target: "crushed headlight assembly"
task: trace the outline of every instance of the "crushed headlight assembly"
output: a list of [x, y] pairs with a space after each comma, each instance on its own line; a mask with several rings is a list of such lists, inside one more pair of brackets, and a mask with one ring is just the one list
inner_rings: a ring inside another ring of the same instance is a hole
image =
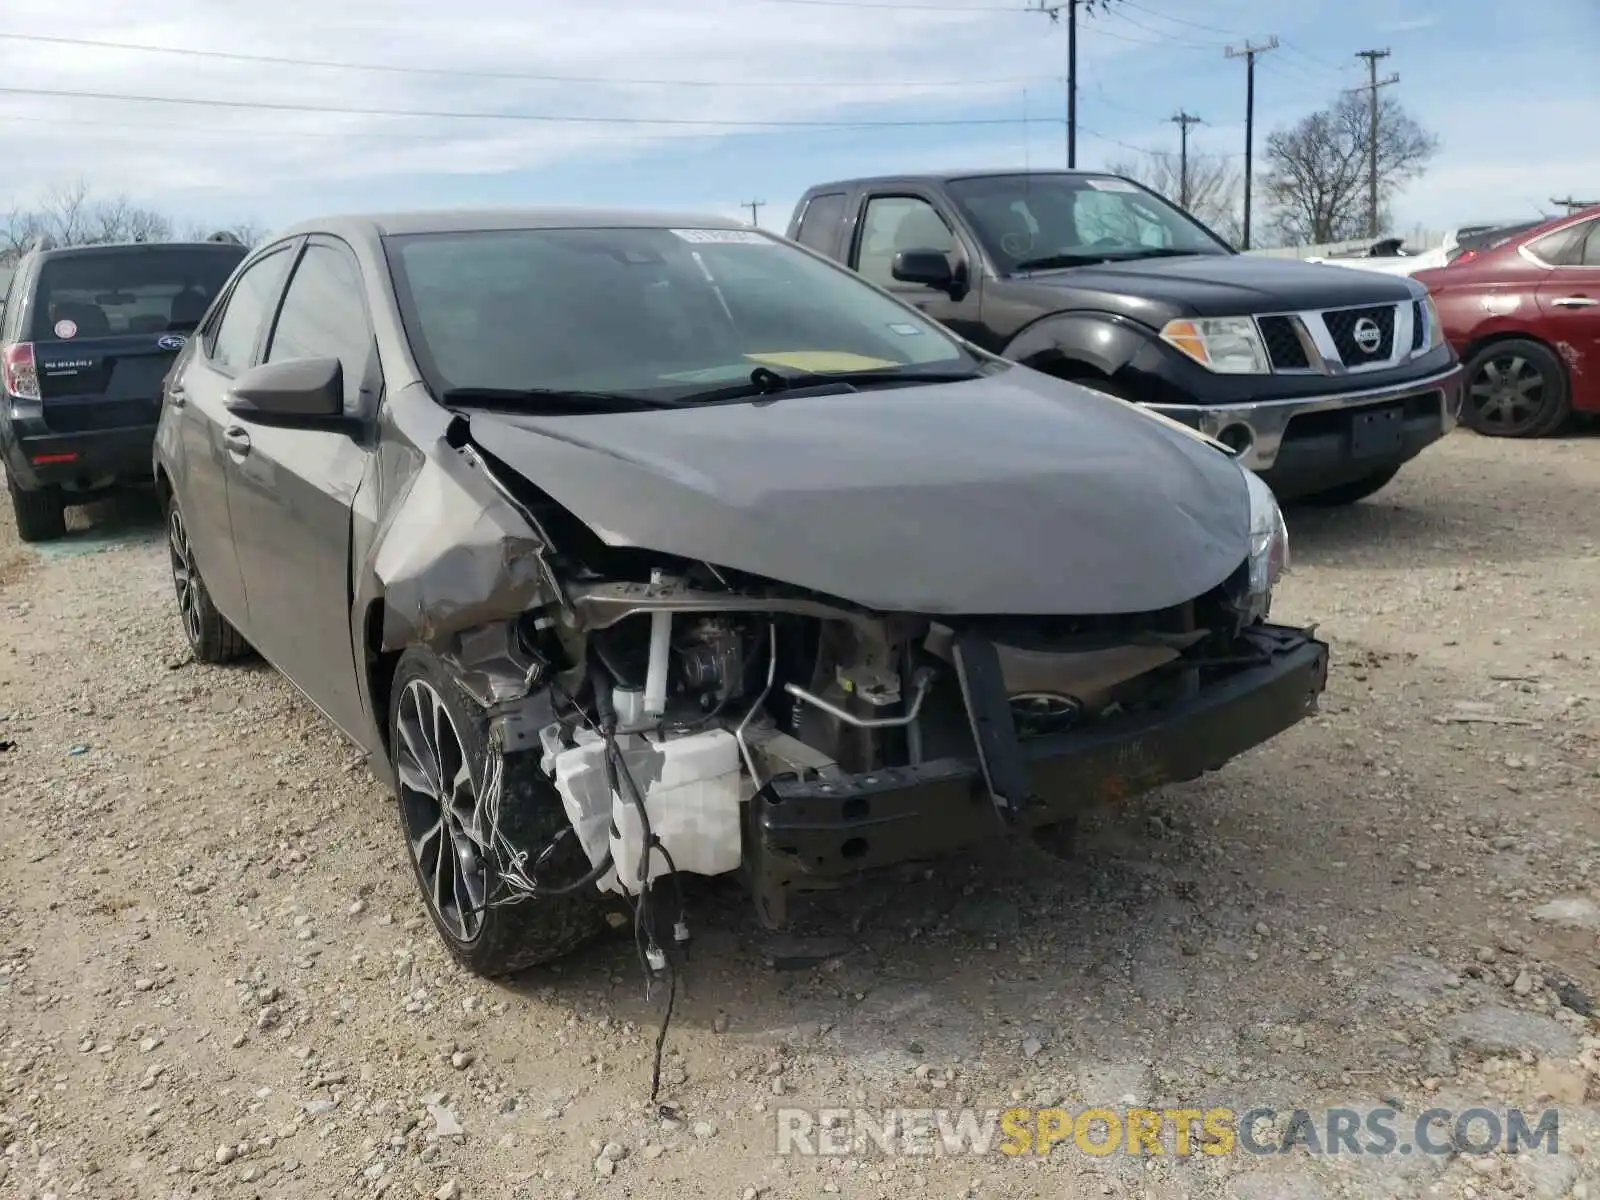
[[1287, 527], [1280, 507], [1269, 485], [1252, 471], [1242, 468], [1249, 495], [1250, 537], [1248, 567], [1248, 616], [1253, 621], [1269, 616], [1273, 588], [1289, 567], [1289, 544]]
[[1181, 319], [1168, 322], [1160, 334], [1162, 340], [1207, 369], [1220, 374], [1266, 374], [1272, 371], [1270, 359], [1253, 316]]

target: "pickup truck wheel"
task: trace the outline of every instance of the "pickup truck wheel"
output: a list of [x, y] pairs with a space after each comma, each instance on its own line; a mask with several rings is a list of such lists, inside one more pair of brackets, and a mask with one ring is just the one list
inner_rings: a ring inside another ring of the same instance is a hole
[[1359, 479], [1321, 491], [1299, 497], [1297, 502], [1308, 506], [1327, 507], [1342, 506], [1356, 503], [1376, 493], [1393, 480], [1400, 470], [1400, 465], [1396, 464]]
[[28, 544], [58, 539], [66, 535], [65, 507], [61, 493], [55, 488], [28, 491], [18, 488], [8, 475], [7, 481], [19, 539]]
[[168, 502], [168, 542], [170, 567], [183, 631], [196, 661], [209, 664], [222, 664], [242, 657], [251, 649], [241, 634], [215, 608], [195, 560], [182, 513], [175, 497]]
[[1557, 356], [1544, 345], [1530, 340], [1517, 339], [1493, 343], [1472, 356], [1466, 368], [1466, 393], [1462, 416], [1464, 424], [1478, 433], [1489, 436], [1524, 438], [1549, 436], [1565, 425], [1572, 412], [1566, 370]]
[[[428, 913], [448, 951], [472, 972], [492, 978], [553, 960], [583, 945], [606, 927], [602, 893], [590, 885], [572, 894], [511, 902], [498, 870], [503, 843], [527, 852], [530, 864], [569, 824], [559, 795], [531, 752], [503, 757], [503, 788], [497, 828], [493, 828], [482, 791], [489, 747], [488, 722], [482, 707], [461, 689], [434, 653], [414, 647], [401, 655], [391, 690], [389, 729], [399, 812], [414, 873]], [[583, 875], [590, 865], [575, 838], [569, 836], [540, 868], [540, 878], [558, 887]]]

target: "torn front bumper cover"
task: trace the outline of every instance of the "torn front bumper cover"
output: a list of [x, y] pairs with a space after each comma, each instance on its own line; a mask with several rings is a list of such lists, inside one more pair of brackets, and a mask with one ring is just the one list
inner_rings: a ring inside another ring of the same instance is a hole
[[1009, 822], [991, 789], [993, 763], [988, 774], [979, 758], [941, 760], [841, 777], [777, 778], [761, 789], [749, 805], [750, 836], [747, 863], [759, 911], [768, 924], [782, 923], [790, 895], [838, 887], [882, 868], [930, 858], [999, 836], [1014, 826], [1037, 827], [1067, 820], [1092, 803], [1124, 799], [1166, 784], [1195, 778], [1279, 734], [1315, 711], [1327, 681], [1328, 647], [1305, 629], [1259, 625], [1251, 635], [1263, 658], [1158, 711], [1107, 718], [1088, 729], [1013, 743], [1029, 782], [1030, 796]]

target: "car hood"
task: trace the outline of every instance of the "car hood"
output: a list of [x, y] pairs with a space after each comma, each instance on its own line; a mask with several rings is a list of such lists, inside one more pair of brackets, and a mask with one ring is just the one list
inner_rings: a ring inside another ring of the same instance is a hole
[[1371, 272], [1356, 272], [1300, 260], [1243, 254], [1158, 258], [1038, 273], [1028, 277], [1028, 283], [1043, 290], [1095, 293], [1132, 300], [1126, 315], [1149, 323], [1151, 304], [1163, 309], [1167, 319], [1183, 315], [1216, 316], [1282, 312], [1402, 302], [1415, 298], [1415, 292], [1404, 279]]
[[763, 576], [878, 610], [942, 614], [1112, 614], [1157, 610], [1190, 600], [1223, 582], [1246, 558], [1249, 496], [1241, 468], [1212, 442], [1122, 401], [1015, 366], [974, 381], [666, 410], [562, 416], [472, 412], [471, 437], [480, 447], [560, 503], [610, 545], [654, 550]]

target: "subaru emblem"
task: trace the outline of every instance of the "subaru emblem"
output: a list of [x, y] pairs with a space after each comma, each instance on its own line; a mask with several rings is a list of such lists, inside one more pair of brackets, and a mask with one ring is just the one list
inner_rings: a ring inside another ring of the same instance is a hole
[[170, 350], [181, 350], [185, 345], [187, 340], [183, 335], [169, 334], [160, 337], [157, 344], [161, 349]]

